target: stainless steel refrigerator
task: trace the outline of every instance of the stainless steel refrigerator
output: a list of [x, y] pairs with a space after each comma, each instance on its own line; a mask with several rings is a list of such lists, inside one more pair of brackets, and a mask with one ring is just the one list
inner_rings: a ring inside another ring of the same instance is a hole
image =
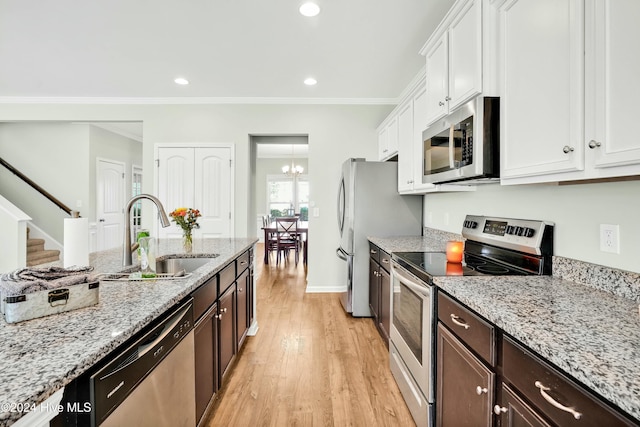
[[336, 252], [339, 258], [346, 262], [347, 271], [345, 279], [347, 291], [341, 294], [341, 302], [346, 311], [356, 317], [371, 317], [369, 306], [369, 251], [368, 236], [378, 237], [422, 235], [422, 196], [399, 196], [397, 182], [398, 162], [373, 162], [351, 158], [343, 163], [338, 192], [338, 204], [337, 208], [340, 244]]

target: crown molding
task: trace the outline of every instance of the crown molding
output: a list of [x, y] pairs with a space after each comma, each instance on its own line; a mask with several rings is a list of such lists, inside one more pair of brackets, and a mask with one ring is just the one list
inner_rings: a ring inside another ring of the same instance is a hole
[[259, 104], [270, 105], [392, 105], [398, 104], [399, 98], [316, 98], [274, 97], [167, 97], [163, 98], [145, 97], [60, 97], [0, 97], [0, 104], [65, 104], [128, 105], [156, 105], [169, 104], [174, 105], [178, 104], [189, 105], [218, 105], [222, 104], [251, 105]]

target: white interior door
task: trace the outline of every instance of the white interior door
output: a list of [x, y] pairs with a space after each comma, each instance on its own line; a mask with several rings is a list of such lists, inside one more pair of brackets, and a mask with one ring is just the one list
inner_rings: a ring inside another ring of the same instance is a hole
[[198, 221], [200, 228], [194, 232], [196, 237], [231, 237], [231, 149], [218, 147], [203, 148], [195, 149], [195, 192], [194, 207], [200, 210], [202, 216]]
[[[158, 197], [168, 214], [177, 208], [182, 207], [194, 207], [194, 148], [188, 147], [181, 148], [169, 147], [158, 148]], [[171, 226], [166, 228], [158, 227], [158, 237], [182, 237], [182, 230], [173, 221]]]
[[[232, 167], [233, 153], [232, 146], [211, 146], [201, 144], [197, 146], [171, 147], [158, 147], [158, 196], [168, 213], [179, 207], [196, 208], [202, 213], [198, 221], [201, 228], [194, 230], [194, 237], [233, 237], [233, 178]], [[173, 223], [171, 227], [158, 228], [158, 237], [182, 237], [182, 230]]]
[[96, 198], [97, 238], [97, 251], [104, 250], [122, 245], [123, 234], [124, 230], [123, 224], [124, 218], [123, 211], [125, 200], [125, 165], [119, 162], [98, 158], [96, 172], [97, 191]]

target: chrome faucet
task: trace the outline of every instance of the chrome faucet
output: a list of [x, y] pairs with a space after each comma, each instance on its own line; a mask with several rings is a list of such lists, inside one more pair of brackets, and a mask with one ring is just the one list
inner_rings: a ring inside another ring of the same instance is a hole
[[127, 204], [124, 211], [125, 221], [124, 246], [123, 249], [123, 266], [128, 266], [132, 264], [132, 246], [130, 216], [130, 212], [134, 203], [141, 199], [150, 199], [156, 206], [159, 214], [162, 227], [169, 227], [170, 222], [164, 209], [161, 202], [154, 196], [147, 194], [141, 194], [133, 197]]

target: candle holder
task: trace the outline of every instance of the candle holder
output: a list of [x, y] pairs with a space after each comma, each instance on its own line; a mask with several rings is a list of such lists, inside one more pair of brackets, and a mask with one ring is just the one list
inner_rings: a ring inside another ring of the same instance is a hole
[[448, 241], [446, 244], [446, 258], [448, 262], [453, 263], [460, 263], [462, 262], [464, 247], [464, 241]]

